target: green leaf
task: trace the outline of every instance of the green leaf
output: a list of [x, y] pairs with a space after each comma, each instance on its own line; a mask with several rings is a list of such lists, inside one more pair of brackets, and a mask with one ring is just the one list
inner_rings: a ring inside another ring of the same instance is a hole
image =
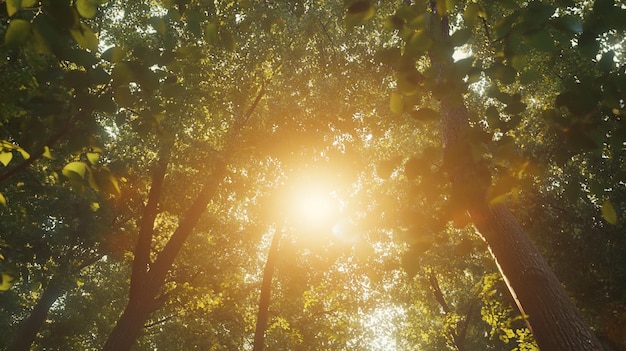
[[539, 30], [527, 34], [523, 36], [523, 38], [526, 44], [538, 50], [546, 52], [552, 52], [555, 48], [554, 44], [554, 40], [550, 33], [544, 30]]
[[466, 28], [464, 29], [458, 30], [453, 33], [450, 38], [452, 45], [456, 47], [461, 46], [467, 43], [467, 41], [471, 38], [472, 34], [472, 33], [471, 29]]
[[215, 45], [219, 42], [218, 28], [216, 23], [210, 22], [205, 26], [204, 36], [205, 40], [208, 44]]
[[10, 152], [9, 152], [4, 151], [0, 152], [0, 163], [2, 163], [6, 168], [12, 159], [13, 155], [11, 152]]
[[38, 0], [7, 0], [6, 2], [7, 8], [7, 12], [9, 17], [13, 16], [16, 13], [23, 8], [31, 7], [35, 5], [37, 1]]
[[54, 158], [48, 146], [44, 146], [44, 151], [42, 155], [42, 156], [49, 159], [54, 159]]
[[390, 108], [392, 112], [398, 114], [402, 114], [404, 111], [404, 103], [402, 95], [398, 92], [392, 92], [390, 96]]
[[102, 53], [101, 58], [105, 60], [110, 62], [115, 63], [121, 62], [124, 56], [124, 50], [120, 47], [111, 47]]
[[347, 6], [346, 23], [348, 27], [358, 26], [362, 24], [366, 21], [373, 17], [375, 10], [370, 1], [364, 0], [358, 0], [354, 1]]
[[120, 196], [121, 192], [119, 185], [116, 178], [112, 175], [110, 171], [106, 170], [97, 170], [99, 171], [93, 172], [93, 176], [98, 190], [103, 191], [110, 194], [116, 196]]
[[89, 152], [85, 154], [88, 160], [92, 165], [96, 165], [98, 162], [100, 157], [100, 153], [94, 152]]
[[602, 216], [607, 222], [611, 224], [616, 225], [618, 220], [616, 211], [615, 210], [612, 204], [609, 200], [605, 200], [601, 207]]
[[30, 158], [30, 154], [26, 151], [20, 147], [18, 147], [17, 150], [20, 153], [24, 160], [28, 160]]
[[77, 0], [76, 3], [76, 7], [78, 12], [82, 17], [87, 18], [91, 18], [95, 16], [97, 12], [97, 8], [99, 4], [98, 2], [91, 0]]
[[154, 16], [156, 17], [151, 17], [149, 21], [150, 25], [154, 28], [157, 33], [162, 35], [165, 34], [167, 28], [167, 24], [165, 20], [161, 17], [158, 17]]
[[552, 23], [554, 27], [562, 31], [573, 33], [582, 33], [583, 29], [583, 25], [581, 19], [575, 16], [571, 15], [564, 15], [554, 19]]
[[6, 291], [10, 289], [13, 284], [14, 278], [13, 276], [7, 273], [3, 272], [1, 273], [0, 274], [0, 291]]
[[84, 23], [80, 22], [80, 26], [78, 28], [74, 28], [70, 29], [70, 33], [78, 45], [83, 48], [89, 50], [93, 52], [97, 51], [99, 41], [95, 33]]
[[86, 164], [82, 162], [74, 161], [76, 162], [71, 162], [66, 165], [62, 170], [62, 174], [71, 180], [75, 180], [84, 179], [88, 168]]
[[463, 14], [463, 19], [467, 27], [470, 28], [474, 27], [478, 20], [478, 17], [480, 12], [480, 8], [479, 4], [472, 2], [467, 5]]
[[31, 33], [31, 23], [28, 21], [20, 19], [15, 19], [10, 22], [5, 34], [5, 45], [10, 48], [17, 47], [24, 44], [29, 37]]
[[6, 199], [2, 193], [0, 193], [0, 204], [5, 205], [3, 206], [7, 206], [7, 202]]
[[407, 50], [413, 54], [421, 55], [429, 49], [432, 45], [433, 41], [428, 34], [426, 30], [416, 30], [411, 36], [406, 45]]

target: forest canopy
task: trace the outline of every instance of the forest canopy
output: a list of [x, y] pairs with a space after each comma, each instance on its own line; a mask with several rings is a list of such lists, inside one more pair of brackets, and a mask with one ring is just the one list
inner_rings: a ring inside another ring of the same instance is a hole
[[486, 1], [481, 0], [345, 1], [281, 0], [2, 0], [0, 12], [0, 350], [30, 350], [626, 350], [626, 35], [626, 3], [620, 0]]

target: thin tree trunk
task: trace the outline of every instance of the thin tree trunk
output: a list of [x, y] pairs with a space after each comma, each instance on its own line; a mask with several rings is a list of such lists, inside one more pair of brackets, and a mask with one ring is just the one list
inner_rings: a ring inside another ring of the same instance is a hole
[[45, 322], [46, 318], [53, 303], [63, 294], [64, 290], [62, 287], [61, 280], [58, 276], [54, 276], [51, 280], [28, 317], [21, 322], [16, 333], [13, 338], [10, 349], [16, 351], [28, 351], [35, 340], [36, 336]]
[[275, 263], [278, 256], [279, 243], [283, 233], [277, 230], [274, 234], [267, 258], [265, 267], [264, 269], [259, 304], [259, 310], [257, 316], [257, 320], [254, 339], [253, 351], [263, 351], [266, 331], [269, 317], [269, 310], [272, 280], [274, 272]]
[[[444, 142], [444, 157], [447, 161], [453, 194], [462, 194], [469, 197], [464, 200], [466, 208], [479, 232], [487, 243], [512, 296], [515, 300], [521, 313], [525, 316], [540, 348], [547, 351], [558, 350], [578, 351], [589, 350], [603, 350], [599, 342], [578, 311], [554, 273], [511, 212], [502, 204], [492, 205], [486, 202], [486, 189], [472, 189], [468, 192], [467, 185], [480, 171], [476, 165], [470, 161], [458, 166], [459, 160], [473, 160], [467, 145], [468, 141], [463, 139], [463, 131], [469, 129], [468, 112], [460, 91], [453, 92], [449, 89], [440, 96], [441, 125]], [[446, 79], [446, 74], [453, 66], [452, 58], [431, 53], [430, 60], [440, 84], [450, 84]], [[434, 14], [431, 34], [435, 40], [449, 41], [449, 30], [446, 18]], [[432, 1], [432, 9], [436, 14], [436, 2]], [[459, 157], [459, 151], [466, 154]]]

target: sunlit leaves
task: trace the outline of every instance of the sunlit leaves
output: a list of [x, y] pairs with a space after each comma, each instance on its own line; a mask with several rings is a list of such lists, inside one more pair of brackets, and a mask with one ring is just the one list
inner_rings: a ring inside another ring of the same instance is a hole
[[21, 19], [15, 19], [10, 22], [5, 34], [5, 45], [8, 47], [16, 47], [21, 45], [25, 43], [29, 37], [31, 33], [31, 22]]
[[373, 17], [376, 11], [370, 1], [364, 0], [351, 1], [345, 1], [344, 5], [347, 9], [346, 18], [346, 24], [349, 28], [351, 27], [358, 26], [362, 24]]
[[618, 221], [617, 214], [611, 201], [607, 200], [602, 203], [601, 210], [602, 216], [607, 222], [611, 224], [616, 225]]
[[7, 201], [5, 197], [1, 192], [0, 194], [0, 204], [4, 205], [5, 206], [7, 205]]
[[37, 2], [37, 0], [6, 0], [7, 14], [8, 12], [9, 17], [13, 16], [16, 13], [21, 9], [34, 6]]
[[62, 170], [62, 174], [73, 182], [79, 182], [84, 179], [87, 172], [87, 165], [82, 162], [74, 161], [76, 162], [71, 162], [64, 166]]

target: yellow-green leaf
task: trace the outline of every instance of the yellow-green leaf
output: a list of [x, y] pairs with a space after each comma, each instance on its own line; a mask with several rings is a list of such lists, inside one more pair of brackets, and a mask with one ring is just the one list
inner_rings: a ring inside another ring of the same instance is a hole
[[98, 3], [94, 1], [90, 0], [77, 0], [76, 3], [76, 8], [81, 16], [85, 18], [91, 18], [95, 16], [97, 12]]
[[29, 159], [30, 158], [30, 154], [26, 151], [23, 149], [19, 147], [18, 146], [17, 150], [25, 160]]
[[120, 47], [111, 47], [102, 53], [101, 58], [105, 60], [110, 62], [115, 63], [121, 62], [124, 56], [124, 49]]
[[87, 158], [92, 165], [96, 165], [98, 162], [100, 155], [99, 153], [93, 152], [89, 152], [85, 154]]
[[402, 114], [404, 110], [404, 103], [402, 95], [398, 92], [392, 92], [390, 96], [390, 108], [392, 112], [398, 114]]
[[217, 25], [215, 23], [209, 22], [206, 26], [204, 35], [206, 42], [212, 45], [216, 45], [217, 44], [219, 40], [218, 29]]
[[94, 52], [97, 50], [99, 41], [95, 33], [84, 23], [80, 22], [80, 26], [77, 28], [71, 28], [70, 32], [72, 36], [78, 45], [83, 48], [88, 49]]
[[346, 23], [348, 27], [352, 27], [360, 25], [374, 16], [375, 10], [370, 1], [363, 0], [353, 1], [348, 7], [347, 5]]
[[10, 289], [12, 285], [14, 278], [12, 275], [2, 272], [4, 273], [0, 273], [1, 280], [0, 283], [0, 291], [6, 291]]
[[53, 155], [52, 155], [50, 150], [48, 146], [44, 146], [44, 151], [42, 155], [44, 157], [50, 159], [54, 159]]
[[33, 6], [35, 5], [37, 1], [35, 0], [8, 0], [6, 1], [7, 7], [7, 12], [9, 16], [10, 17], [17, 13], [20, 9]]
[[617, 224], [618, 218], [617, 219], [617, 214], [612, 204], [609, 200], [606, 200], [602, 205], [601, 209], [602, 215], [602, 216], [608, 223], [613, 224]]
[[31, 33], [31, 24], [29, 21], [21, 19], [15, 19], [10, 22], [5, 34], [5, 45], [8, 47], [16, 47], [26, 42], [29, 37]]
[[0, 204], [4, 205], [5, 207], [7, 204], [7, 203], [6, 199], [2, 193], [0, 193]]
[[72, 180], [76, 179], [76, 177], [80, 177], [78, 178], [84, 179], [85, 176], [87, 171], [87, 166], [85, 163], [81, 162], [69, 162], [62, 170], [62, 174], [68, 178]]
[[0, 153], [0, 163], [2, 163], [5, 167], [8, 166], [8, 165], [12, 159], [13, 155], [11, 152], [7, 152], [3, 151], [1, 152]]

